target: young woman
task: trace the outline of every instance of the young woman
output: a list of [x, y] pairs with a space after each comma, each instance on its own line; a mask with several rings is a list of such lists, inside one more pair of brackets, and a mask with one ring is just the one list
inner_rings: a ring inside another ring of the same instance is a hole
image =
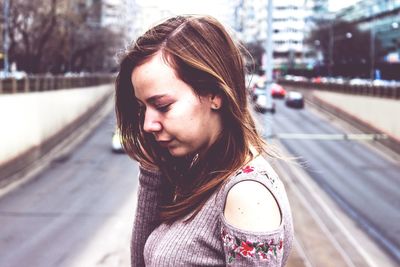
[[254, 122], [249, 112], [245, 81], [245, 69], [241, 53], [221, 24], [211, 17], [179, 16], [170, 19], [152, 28], [139, 38], [122, 59], [116, 85], [116, 113], [124, 148], [129, 155], [140, 163], [138, 202], [131, 246], [132, 266], [284, 266], [291, 248], [293, 232], [290, 208], [283, 185], [263, 156], [268, 156], [268, 149], [255, 128]]

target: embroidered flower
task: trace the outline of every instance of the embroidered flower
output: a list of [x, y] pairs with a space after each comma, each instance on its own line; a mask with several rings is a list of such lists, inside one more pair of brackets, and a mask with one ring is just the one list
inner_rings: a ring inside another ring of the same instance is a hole
[[246, 166], [242, 169], [243, 173], [250, 173], [254, 171], [254, 167], [250, 166]]
[[248, 240], [242, 240], [230, 234], [223, 228], [221, 230], [221, 235], [227, 255], [227, 263], [229, 264], [236, 260], [240, 259], [241, 257], [252, 258], [258, 259], [263, 261], [267, 260], [271, 257], [277, 257], [277, 251], [281, 251], [282, 249], [283, 240], [281, 239], [277, 242], [273, 239], [262, 242], [252, 242]]
[[255, 249], [250, 242], [246, 241], [247, 242], [242, 241], [241, 246], [239, 248], [239, 252], [242, 256], [247, 257], [254, 257]]
[[263, 251], [259, 251], [258, 254], [259, 258], [262, 260], [268, 260], [268, 258], [267, 253], [266, 255]]

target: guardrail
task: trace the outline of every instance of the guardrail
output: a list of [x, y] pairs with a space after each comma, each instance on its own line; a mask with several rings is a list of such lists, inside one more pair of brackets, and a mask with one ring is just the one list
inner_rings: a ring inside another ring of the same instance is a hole
[[306, 89], [313, 89], [344, 93], [362, 95], [367, 95], [377, 97], [396, 99], [400, 99], [400, 87], [379, 86], [373, 85], [353, 85], [347, 84], [325, 83], [315, 83], [307, 81], [295, 81], [282, 79], [278, 79], [278, 83], [282, 85], [287, 85], [299, 87]]
[[0, 79], [0, 94], [9, 94], [18, 93], [35, 92], [55, 90], [72, 88], [94, 86], [109, 83], [113, 83], [115, 79], [115, 75], [107, 73], [108, 74], [87, 74], [83, 76], [73, 77], [68, 77], [61, 75], [35, 75], [29, 76], [25, 78], [20, 79], [10, 78]]

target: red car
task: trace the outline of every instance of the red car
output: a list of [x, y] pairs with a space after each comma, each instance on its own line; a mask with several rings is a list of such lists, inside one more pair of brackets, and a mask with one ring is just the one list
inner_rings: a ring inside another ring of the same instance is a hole
[[275, 83], [273, 83], [270, 88], [271, 96], [274, 98], [284, 98], [286, 94], [286, 90], [280, 85]]

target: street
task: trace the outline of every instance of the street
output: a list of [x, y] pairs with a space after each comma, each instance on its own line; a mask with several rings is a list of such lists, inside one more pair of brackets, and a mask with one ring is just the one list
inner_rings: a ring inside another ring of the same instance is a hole
[[136, 192], [138, 171], [137, 164], [132, 161], [124, 154], [113, 154], [110, 147], [112, 132], [115, 126], [112, 114], [110, 114], [85, 142], [80, 145], [74, 152], [66, 157], [55, 159], [48, 169], [23, 186], [0, 198], [0, 219], [1, 223], [0, 238], [0, 266], [14, 267], [25, 266], [129, 266], [129, 244]]
[[[114, 114], [110, 113], [94, 132], [70, 154], [54, 159], [49, 168], [27, 183], [0, 198], [0, 215], [2, 228], [0, 232], [0, 266], [69, 266], [129, 266], [129, 242], [135, 207], [138, 169], [136, 164], [124, 154], [111, 153], [111, 136], [115, 126]], [[389, 227], [396, 229], [399, 214], [395, 212], [398, 196], [395, 174], [399, 172], [399, 165], [370, 147], [357, 141], [301, 140], [287, 134], [287, 139], [271, 141], [287, 153], [291, 153], [304, 163], [302, 167], [280, 161], [272, 161], [286, 186], [294, 217], [296, 235], [293, 250], [287, 266], [396, 266], [393, 260], [385, 254], [386, 249], [364, 232], [371, 229], [396, 247], [400, 236], [384, 231]], [[277, 113], [273, 115], [264, 115], [259, 118], [270, 123], [272, 134], [305, 133], [340, 133], [344, 129], [309, 107], [303, 110], [288, 109], [277, 99]], [[373, 179], [382, 168], [380, 179]], [[367, 222], [369, 228], [363, 228]]]

